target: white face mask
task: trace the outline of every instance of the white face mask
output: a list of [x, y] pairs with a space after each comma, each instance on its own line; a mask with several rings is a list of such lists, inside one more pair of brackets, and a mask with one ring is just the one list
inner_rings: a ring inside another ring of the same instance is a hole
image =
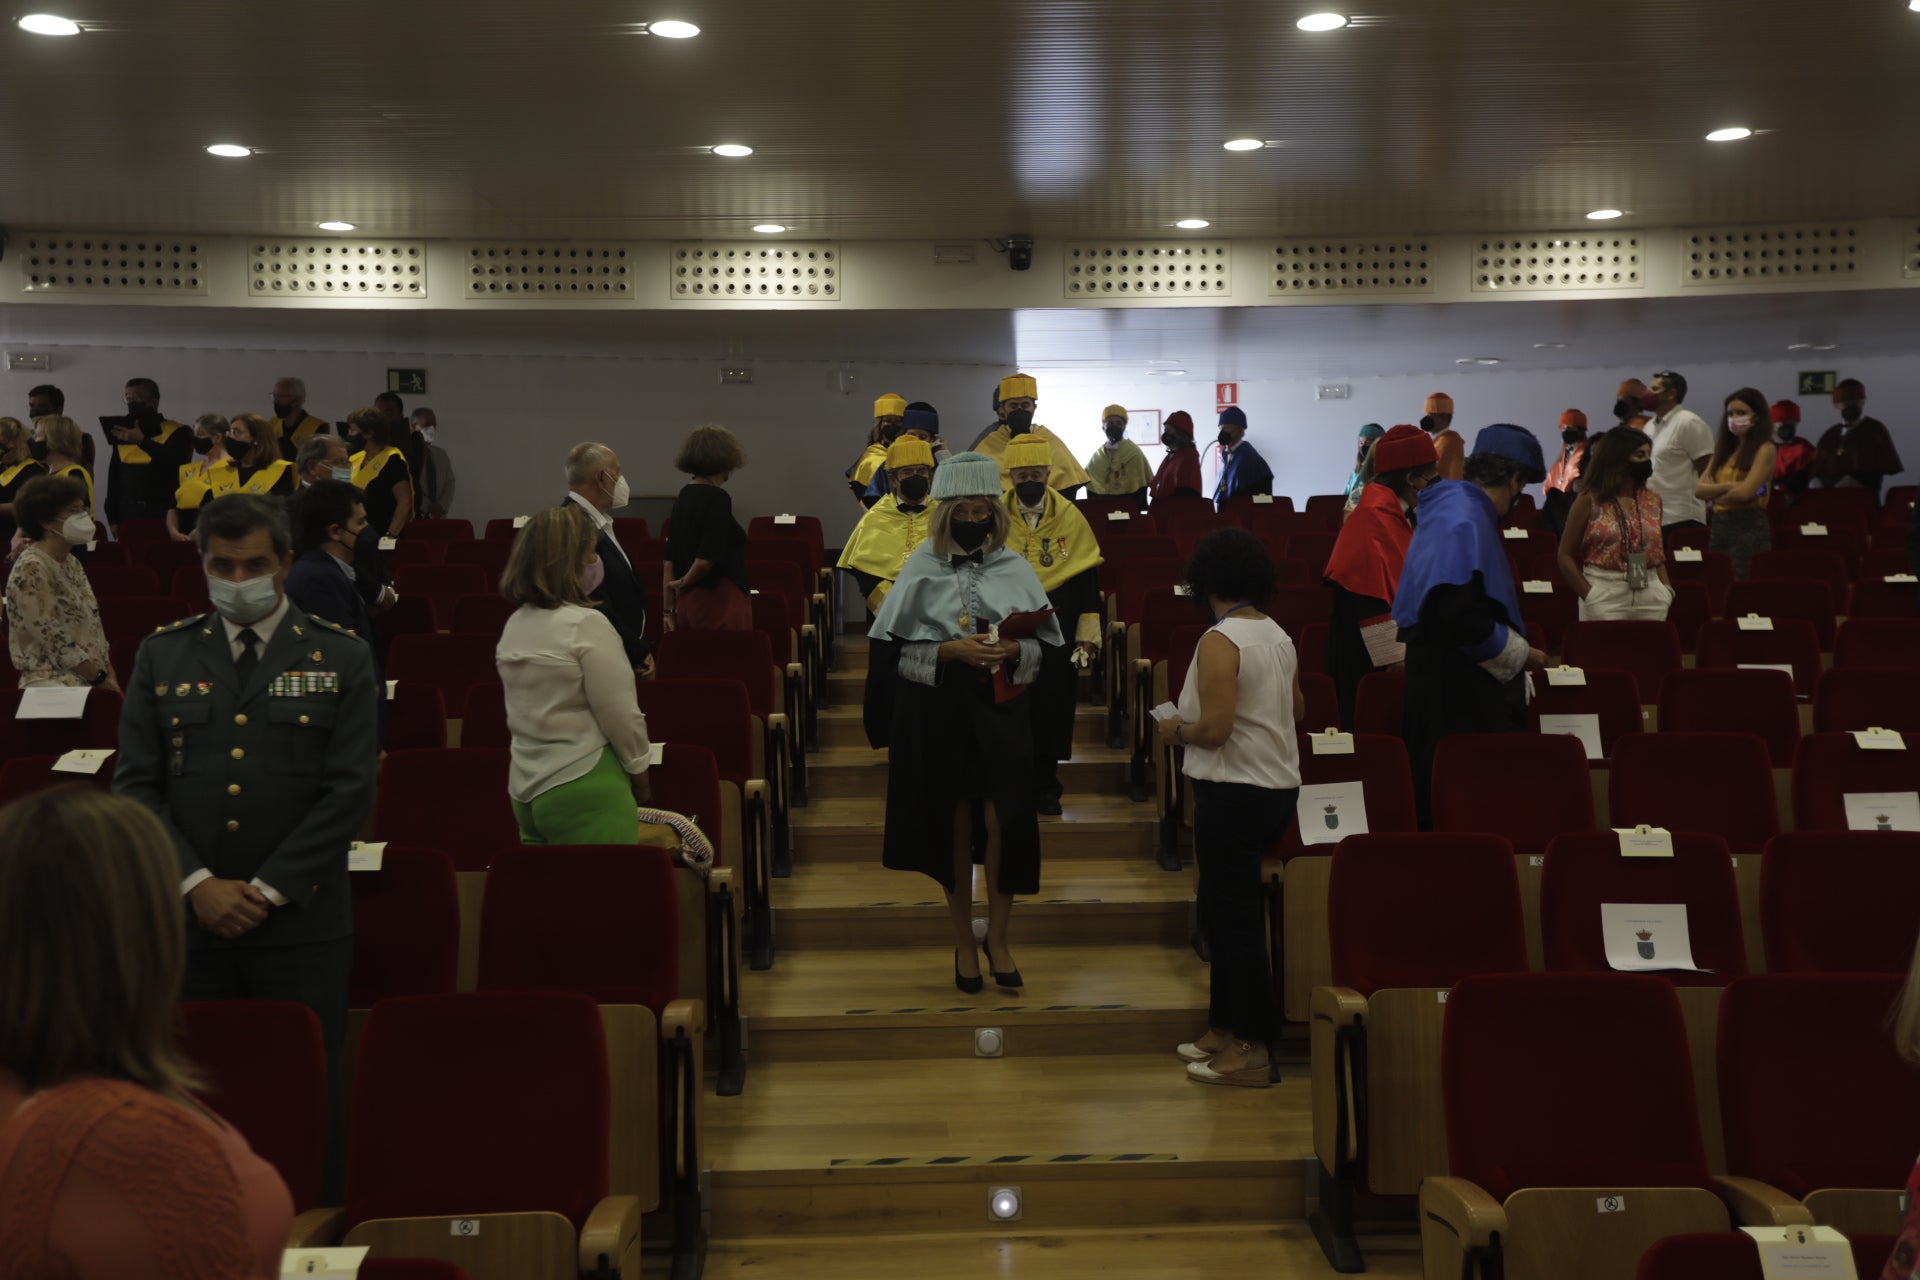
[[424, 426], [419, 429], [420, 435], [425, 443], [430, 444], [434, 443], [435, 433], [435, 426]]
[[95, 522], [88, 513], [80, 512], [66, 518], [59, 529], [60, 536], [71, 545], [84, 547], [95, 540], [97, 530]]
[[353, 470], [351, 466], [340, 466], [331, 468], [330, 475], [332, 480], [344, 483], [351, 483], [353, 475]]
[[628, 505], [630, 501], [630, 489], [626, 478], [622, 475], [616, 481], [610, 501], [610, 509], [620, 509]]
[[217, 612], [224, 618], [240, 626], [250, 626], [270, 614], [279, 603], [279, 592], [270, 573], [238, 582], [208, 576], [209, 597]]

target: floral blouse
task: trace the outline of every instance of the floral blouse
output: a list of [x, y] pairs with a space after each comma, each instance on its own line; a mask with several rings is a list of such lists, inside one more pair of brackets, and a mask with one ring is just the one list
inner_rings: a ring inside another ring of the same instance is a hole
[[1628, 552], [1645, 552], [1648, 569], [1657, 568], [1665, 562], [1661, 528], [1663, 505], [1661, 498], [1650, 490], [1640, 489], [1628, 498], [1597, 500], [1593, 503], [1581, 543], [1581, 562], [1584, 566], [1619, 572], [1626, 571]]
[[108, 667], [110, 656], [96, 600], [79, 558], [71, 556], [61, 563], [35, 543], [20, 552], [6, 585], [5, 598], [11, 657], [23, 688], [38, 685], [78, 686], [84, 683], [73, 669], [90, 661]]

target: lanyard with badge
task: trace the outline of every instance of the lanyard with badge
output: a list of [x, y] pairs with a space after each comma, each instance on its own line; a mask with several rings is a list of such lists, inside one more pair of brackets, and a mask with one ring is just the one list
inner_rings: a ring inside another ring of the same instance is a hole
[[1640, 528], [1640, 506], [1639, 495], [1636, 491], [1634, 516], [1630, 525], [1617, 496], [1613, 501], [1621, 527], [1621, 535], [1625, 552], [1625, 570], [1627, 587], [1633, 591], [1645, 590], [1648, 585], [1648, 556], [1644, 549], [1634, 549], [1635, 534]]

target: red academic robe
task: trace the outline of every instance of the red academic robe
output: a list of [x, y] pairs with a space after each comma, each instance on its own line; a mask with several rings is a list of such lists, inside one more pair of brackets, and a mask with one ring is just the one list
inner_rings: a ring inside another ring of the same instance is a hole
[[1154, 501], [1173, 496], [1179, 490], [1188, 490], [1197, 495], [1202, 494], [1202, 479], [1200, 455], [1196, 447], [1169, 450], [1159, 467], [1151, 483], [1150, 498]]

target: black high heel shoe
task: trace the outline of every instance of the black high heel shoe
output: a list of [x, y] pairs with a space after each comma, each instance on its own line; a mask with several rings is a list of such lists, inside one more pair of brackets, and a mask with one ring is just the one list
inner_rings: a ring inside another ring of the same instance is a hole
[[961, 975], [958, 963], [958, 949], [954, 953], [954, 983], [961, 992], [969, 995], [978, 994], [984, 990], [984, 976], [978, 975], [968, 978]]
[[986, 957], [987, 965], [996, 984], [1002, 988], [1017, 989], [1023, 987], [1023, 977], [1017, 968], [1007, 972], [1003, 972], [992, 968], [992, 961], [990, 945], [990, 938], [983, 940], [983, 951]]

